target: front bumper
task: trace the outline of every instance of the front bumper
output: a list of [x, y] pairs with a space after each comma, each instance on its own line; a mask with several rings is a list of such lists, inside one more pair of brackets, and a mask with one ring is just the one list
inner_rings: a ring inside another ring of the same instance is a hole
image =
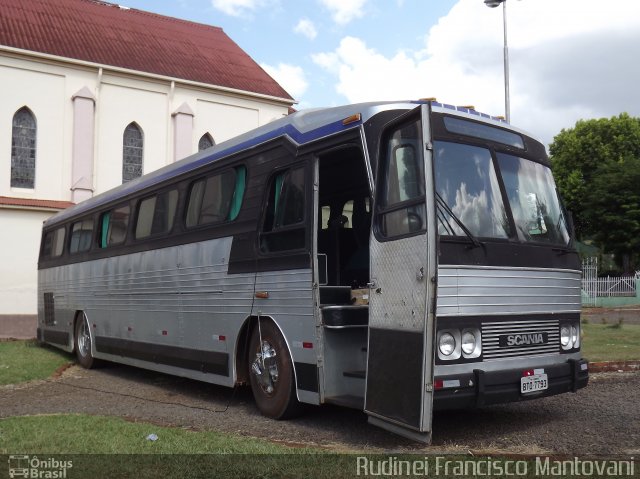
[[569, 392], [574, 392], [588, 385], [588, 362], [583, 359], [570, 359], [564, 363], [540, 367], [547, 374], [549, 386], [547, 390], [525, 394], [520, 393], [520, 380], [525, 369], [535, 369], [531, 367], [488, 372], [480, 369], [475, 369], [472, 373], [438, 377], [434, 381], [442, 380], [445, 385], [456, 384], [461, 386], [434, 390], [434, 410], [464, 409], [496, 404], [534, 399]]

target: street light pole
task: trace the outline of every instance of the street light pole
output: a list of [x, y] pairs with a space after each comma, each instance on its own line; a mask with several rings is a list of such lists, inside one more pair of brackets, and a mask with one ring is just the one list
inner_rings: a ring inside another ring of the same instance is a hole
[[484, 0], [484, 2], [489, 8], [494, 8], [502, 4], [503, 8], [503, 21], [504, 43], [504, 81], [505, 103], [505, 116], [507, 123], [510, 123], [510, 99], [509, 76], [509, 63], [508, 52], [507, 29], [507, 21], [506, 0]]

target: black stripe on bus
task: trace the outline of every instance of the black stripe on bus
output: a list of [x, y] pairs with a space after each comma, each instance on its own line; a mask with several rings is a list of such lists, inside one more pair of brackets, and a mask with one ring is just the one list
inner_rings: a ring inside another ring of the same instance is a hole
[[316, 364], [303, 363], [295, 362], [297, 388], [302, 390], [314, 392], [319, 392], [318, 373]]
[[57, 344], [66, 346], [69, 345], [70, 337], [69, 332], [48, 330], [44, 329], [46, 330], [42, 330], [42, 338], [44, 342]]
[[155, 363], [224, 376], [229, 376], [229, 357], [227, 353], [192, 349], [173, 346], [105, 337], [95, 337], [96, 348], [98, 352], [151, 362]]
[[465, 236], [455, 238], [449, 237], [441, 237], [439, 245], [439, 265], [467, 265], [500, 267], [549, 268], [575, 270], [581, 269], [579, 256], [575, 250], [552, 244], [530, 244], [506, 240], [479, 238], [482, 243], [482, 247], [472, 247], [470, 240]]

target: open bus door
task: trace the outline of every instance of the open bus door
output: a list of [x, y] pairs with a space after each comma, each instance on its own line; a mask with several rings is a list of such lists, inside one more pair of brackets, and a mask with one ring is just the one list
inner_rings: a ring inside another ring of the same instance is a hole
[[432, 421], [435, 302], [437, 274], [435, 202], [429, 119], [430, 105], [422, 105], [386, 126], [381, 137], [374, 211], [373, 232], [371, 239], [371, 270], [368, 351], [365, 402], [365, 411], [369, 416], [369, 422], [403, 436], [426, 443], [430, 443]]

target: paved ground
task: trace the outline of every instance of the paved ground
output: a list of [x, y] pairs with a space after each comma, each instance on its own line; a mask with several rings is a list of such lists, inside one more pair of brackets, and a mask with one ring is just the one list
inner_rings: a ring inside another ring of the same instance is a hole
[[[249, 388], [240, 388], [234, 393], [231, 389], [120, 365], [111, 364], [101, 369], [88, 371], [74, 366], [57, 379], [0, 387], [0, 417], [57, 413], [82, 413], [124, 417], [152, 423], [204, 430], [218, 430], [290, 444], [302, 444], [329, 448], [333, 450], [404, 451], [420, 451], [423, 447], [369, 425], [363, 412], [331, 406], [311, 407], [303, 417], [287, 421], [274, 421], [261, 416], [256, 409]], [[640, 372], [625, 373], [605, 373], [593, 375], [590, 385], [576, 393], [474, 410], [435, 413], [433, 445], [423, 450], [430, 453], [451, 452], [485, 454], [539, 454], [552, 453], [574, 455], [615, 454], [640, 455], [640, 411], [636, 399], [640, 393]]]

